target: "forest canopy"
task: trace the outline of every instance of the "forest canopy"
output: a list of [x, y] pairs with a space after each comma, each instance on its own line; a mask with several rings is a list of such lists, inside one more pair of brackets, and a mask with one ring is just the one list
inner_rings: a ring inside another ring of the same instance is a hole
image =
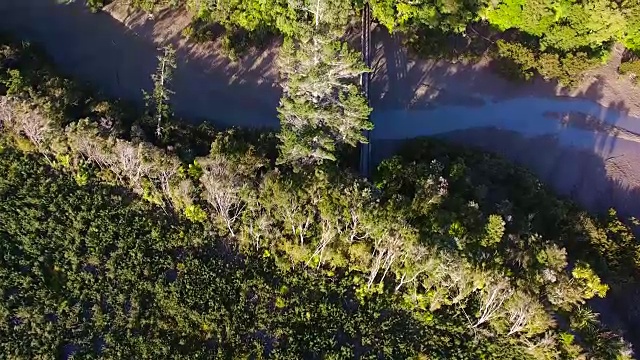
[[[3, 257], [0, 267], [0, 339], [0, 352], [6, 359], [61, 358], [143, 359], [258, 358], [298, 359], [303, 358], [345, 359], [350, 358], [414, 358], [423, 353], [434, 359], [475, 359], [484, 354], [498, 354], [514, 340], [475, 339], [466, 329], [464, 318], [453, 308], [449, 314], [442, 312], [430, 318], [428, 327], [403, 308], [401, 298], [390, 292], [364, 296], [358, 292], [358, 272], [312, 275], [301, 269], [281, 270], [267, 251], [238, 254], [233, 244], [223, 240], [201, 224], [176, 219], [148, 203], [144, 203], [119, 189], [93, 182], [81, 185], [71, 176], [52, 169], [42, 158], [26, 155], [4, 145], [0, 158], [0, 193], [4, 201], [0, 204], [0, 247]], [[505, 359], [523, 358], [522, 351], [516, 348], [499, 357]]]
[[[577, 83], [582, 73], [606, 60], [614, 42], [620, 42], [636, 56], [640, 56], [640, 2], [633, 0], [616, 1], [604, 0], [573, 1], [569, 0], [448, 0], [442, 1], [370, 0], [374, 21], [390, 30], [402, 32], [409, 46], [422, 55], [436, 57], [474, 56], [487, 54], [504, 64], [505, 75], [520, 79], [529, 79], [532, 73], [538, 73], [548, 80], [556, 79], [563, 85], [570, 87]], [[234, 57], [248, 46], [263, 44], [276, 33], [288, 38], [296, 39], [308, 32], [308, 23], [314, 21], [314, 17], [322, 16], [325, 22], [344, 34], [348, 27], [356, 23], [364, 2], [348, 0], [323, 0], [319, 2], [264, 0], [229, 1], [192, 0], [135, 0], [129, 5], [150, 12], [157, 12], [168, 7], [185, 6], [193, 15], [192, 23], [183, 33], [196, 40], [211, 39], [210, 25], [215, 24], [226, 28], [224, 44]], [[519, 47], [520, 51], [505, 53], [496, 46], [505, 41], [512, 47]], [[103, 0], [87, 0], [87, 4], [97, 10], [105, 4]], [[537, 59], [532, 64], [529, 57]]]
[[[3, 352], [17, 358], [76, 354], [88, 357], [133, 358], [260, 357], [289, 358], [570, 359], [629, 359], [629, 346], [616, 331], [605, 327], [586, 301], [595, 298], [614, 298], [622, 312], [633, 313], [636, 305], [625, 291], [637, 282], [640, 251], [630, 228], [614, 214], [598, 221], [554, 196], [531, 173], [490, 155], [457, 149], [435, 141], [419, 141], [381, 164], [372, 182], [360, 178], [341, 163], [280, 163], [273, 134], [189, 126], [174, 120], [162, 106], [164, 96], [141, 114], [58, 75], [31, 44], [5, 41], [0, 46], [0, 127], [2, 131], [0, 229], [4, 257], [0, 263], [0, 286], [4, 299], [0, 314]], [[290, 96], [305, 96], [309, 92], [292, 90]], [[296, 86], [304, 86], [304, 78], [295, 78]]]

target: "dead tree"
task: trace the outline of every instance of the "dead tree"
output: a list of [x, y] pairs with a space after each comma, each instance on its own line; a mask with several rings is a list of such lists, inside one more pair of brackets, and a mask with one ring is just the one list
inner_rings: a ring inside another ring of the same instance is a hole
[[244, 208], [240, 195], [243, 184], [243, 180], [239, 175], [235, 173], [233, 164], [225, 160], [222, 155], [213, 155], [200, 162], [202, 167], [203, 173], [199, 180], [205, 191], [204, 195], [208, 203], [212, 205], [218, 215], [223, 221], [232, 236], [236, 236], [233, 230], [233, 224], [240, 216]]
[[403, 241], [399, 233], [396, 232], [386, 233], [386, 236], [377, 241], [374, 247], [373, 254], [373, 261], [367, 285], [368, 287], [372, 286], [376, 279], [380, 270], [383, 269], [383, 274], [379, 281], [383, 282], [389, 270], [399, 255], [401, 254]]
[[473, 326], [474, 328], [503, 314], [505, 310], [503, 305], [513, 294], [513, 290], [507, 280], [501, 277], [497, 277], [492, 280], [482, 289], [480, 297], [480, 309], [477, 321]]

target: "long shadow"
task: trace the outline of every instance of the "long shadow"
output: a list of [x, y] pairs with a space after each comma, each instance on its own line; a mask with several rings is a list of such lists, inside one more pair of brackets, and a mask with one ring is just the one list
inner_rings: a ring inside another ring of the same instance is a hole
[[[151, 90], [152, 85], [150, 77], [157, 68], [158, 44], [153, 41], [153, 36], [177, 46], [178, 67], [175, 73], [172, 86], [175, 93], [171, 101], [177, 115], [187, 118], [217, 121], [226, 126], [277, 127], [278, 123], [276, 109], [281, 90], [275, 84], [269, 72], [275, 55], [274, 51], [252, 54], [242, 60], [242, 66], [233, 63], [204, 46], [188, 46], [182, 43], [178, 37], [179, 31], [170, 38], [162, 38], [161, 34], [132, 31], [106, 13], [91, 14], [80, 1], [67, 5], [61, 5], [55, 0], [2, 0], [0, 4], [0, 30], [9, 32], [31, 42], [39, 43], [44, 47], [61, 70], [81, 80], [87, 81], [110, 96], [131, 100], [143, 105], [142, 89]], [[170, 17], [176, 15], [169, 13], [164, 20], [169, 22], [179, 20]]]
[[[557, 89], [557, 84], [536, 79], [533, 84], [519, 84], [507, 81], [486, 70], [486, 64], [470, 64], [412, 59], [397, 52], [405, 53], [397, 36], [391, 37], [380, 29], [375, 35], [377, 55], [374, 61], [371, 92], [376, 128], [373, 132], [372, 149], [373, 166], [398, 151], [408, 139], [424, 136], [434, 136], [455, 144], [496, 153], [530, 170], [559, 194], [573, 200], [592, 213], [602, 213], [615, 206], [619, 215], [640, 217], [640, 119], [630, 115], [639, 112], [625, 103], [629, 96], [611, 99], [611, 84], [604, 78], [595, 76], [588, 86], [572, 93]], [[635, 349], [640, 349], [640, 283], [636, 282], [621, 286], [614, 286], [606, 299], [591, 302], [609, 327], [622, 330]], [[405, 58], [405, 63], [396, 61]]]
[[602, 212], [611, 207], [616, 207], [621, 215], [640, 217], [640, 200], [632, 190], [640, 188], [640, 119], [629, 115], [630, 110], [623, 100], [605, 98], [607, 79], [595, 77], [587, 87], [569, 97], [556, 89], [557, 84], [545, 82], [539, 79], [533, 84], [517, 84], [500, 78], [481, 65], [410, 59], [402, 47], [398, 36], [390, 36], [378, 27], [374, 36], [376, 43], [371, 95], [374, 108], [373, 119], [376, 126], [372, 134], [372, 153], [374, 165], [385, 157], [393, 153], [402, 140], [422, 136], [443, 136], [454, 142], [498, 153], [530, 169], [559, 193], [569, 196], [591, 211]]
[[[494, 67], [489, 58], [476, 61], [457, 61], [434, 59], [421, 59], [409, 53], [403, 41], [403, 36], [398, 34], [390, 34], [381, 26], [376, 26], [372, 37], [375, 45], [374, 66], [372, 77], [372, 101], [375, 108], [380, 110], [403, 109], [418, 110], [447, 105], [465, 106], [525, 97], [559, 97], [571, 95], [598, 101], [586, 88], [579, 94], [558, 86], [557, 82], [550, 82], [538, 77], [527, 83], [508, 80], [492, 71]], [[400, 89], [397, 93], [394, 89]]]

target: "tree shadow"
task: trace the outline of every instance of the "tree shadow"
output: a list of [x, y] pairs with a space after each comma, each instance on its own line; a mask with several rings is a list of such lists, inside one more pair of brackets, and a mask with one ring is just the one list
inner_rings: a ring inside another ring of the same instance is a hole
[[630, 110], [625, 101], [606, 97], [607, 79], [595, 76], [588, 87], [572, 91], [558, 88], [556, 83], [536, 79], [533, 84], [519, 84], [502, 79], [487, 70], [486, 64], [470, 64], [431, 60], [427, 61], [408, 58], [398, 35], [389, 36], [379, 26], [375, 32], [376, 43], [372, 85], [373, 122], [377, 125], [372, 134], [374, 163], [393, 153], [398, 140], [424, 136], [441, 136], [459, 144], [476, 147], [499, 154], [530, 169], [562, 195], [570, 196], [589, 210], [601, 212], [611, 207], [617, 208], [622, 216], [640, 216], [640, 202], [634, 191], [640, 187], [640, 141], [640, 119], [630, 116]]
[[[495, 62], [486, 56], [467, 60], [449, 60], [438, 58], [421, 58], [409, 53], [405, 45], [406, 36], [397, 33], [391, 34], [381, 26], [376, 26], [373, 31], [374, 51], [374, 62], [371, 86], [371, 98], [374, 108], [383, 110], [398, 109], [420, 110], [446, 105], [469, 106], [480, 106], [484, 103], [526, 97], [539, 97], [543, 98], [567, 96], [586, 99], [608, 106], [612, 98], [617, 97], [640, 108], [638, 101], [633, 101], [634, 95], [640, 95], [640, 88], [627, 88], [629, 84], [618, 84], [616, 70], [618, 66], [608, 66], [620, 61], [617, 54], [613, 54], [609, 65], [601, 67], [603, 71], [587, 72], [583, 86], [576, 89], [563, 88], [555, 81], [546, 81], [539, 76], [527, 82], [520, 82], [506, 79], [495, 72]], [[599, 87], [600, 92], [594, 94], [590, 88], [596, 83], [606, 83], [605, 89]], [[633, 109], [632, 114], [640, 115], [640, 109]], [[629, 89], [633, 94], [625, 94]], [[622, 88], [616, 89], [617, 84]]]
[[108, 95], [134, 101], [140, 105], [144, 103], [141, 89], [150, 90], [152, 86], [151, 77], [157, 66], [158, 47], [171, 43], [177, 50], [178, 66], [171, 86], [175, 92], [171, 100], [176, 115], [186, 118], [207, 120], [224, 126], [277, 127], [278, 122], [276, 109], [281, 91], [275, 82], [274, 59], [276, 55], [277, 41], [263, 51], [250, 52], [237, 62], [231, 61], [219, 52], [220, 41], [201, 44], [187, 43], [181, 36], [181, 30], [188, 25], [188, 18], [185, 13], [176, 11], [165, 11], [155, 17], [154, 21], [148, 21], [143, 13], [133, 13], [123, 19], [129, 28], [106, 13], [91, 14], [80, 1], [67, 5], [62, 5], [53, 0], [7, 0], [0, 3], [0, 11], [4, 20], [0, 23], [0, 30], [8, 31], [34, 43], [41, 43], [62, 71], [95, 85]]
[[[376, 127], [372, 133], [372, 161], [374, 165], [399, 151], [409, 139], [424, 136], [437, 137], [450, 143], [497, 154], [531, 171], [558, 194], [571, 200], [592, 213], [601, 215], [613, 206], [621, 217], [640, 216], [640, 118], [634, 117], [638, 112], [636, 102], [628, 104], [629, 95], [611, 96], [625, 90], [611, 88], [612, 79], [592, 74], [589, 84], [573, 90], [559, 88], [557, 83], [537, 78], [531, 83], [516, 83], [505, 80], [492, 73], [486, 60], [477, 63], [413, 59], [407, 56], [399, 36], [390, 36], [379, 28], [374, 35], [376, 41], [371, 93]], [[634, 282], [621, 286], [614, 286], [606, 299], [591, 302], [605, 324], [622, 331], [635, 348], [640, 348], [640, 308], [636, 305], [640, 296], [640, 284]]]

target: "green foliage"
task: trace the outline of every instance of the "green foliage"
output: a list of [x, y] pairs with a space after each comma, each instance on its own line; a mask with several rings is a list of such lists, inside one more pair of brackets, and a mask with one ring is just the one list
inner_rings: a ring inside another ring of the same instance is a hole
[[633, 52], [640, 48], [640, 3], [636, 0], [618, 2], [599, 0], [580, 2], [569, 0], [510, 0], [488, 1], [479, 0], [459, 1], [434, 1], [376, 0], [370, 2], [373, 14], [381, 24], [391, 31], [399, 30], [408, 35], [410, 45], [421, 54], [436, 58], [444, 56], [456, 58], [483, 55], [488, 50], [497, 52], [498, 58], [508, 59], [508, 63], [502, 65], [502, 70], [510, 77], [528, 80], [537, 72], [547, 79], [558, 79], [564, 86], [571, 86], [579, 80], [582, 73], [599, 64], [603, 54], [609, 53], [612, 43], [616, 41], [622, 42]]
[[637, 54], [640, 54], [640, 2], [636, 0], [628, 0], [622, 2], [622, 8], [628, 19], [629, 26], [626, 30], [625, 36], [623, 42], [626, 48]]
[[540, 49], [543, 50], [548, 47], [564, 51], [569, 51], [584, 48], [598, 48], [608, 42], [623, 37], [626, 25], [626, 19], [615, 3], [607, 0], [601, 0], [579, 3], [568, 1], [529, 0], [503, 0], [494, 5], [490, 5], [481, 12], [482, 17], [502, 31], [515, 28], [534, 36], [540, 38]]
[[[128, 4], [131, 8], [143, 10], [148, 13], [155, 13], [168, 8], [172, 7], [176, 7], [182, 1], [178, 0], [130, 0]], [[105, 1], [103, 0], [89, 0], [92, 1]]]
[[[578, 264], [572, 274], [567, 273], [567, 252], [559, 246], [566, 246], [565, 240], [560, 239], [584, 237], [590, 230], [584, 229], [578, 234], [564, 232], [579, 222], [577, 213], [572, 214], [567, 207], [556, 200], [529, 174], [512, 168], [498, 160], [470, 152], [454, 152], [431, 142], [421, 141], [407, 148], [403, 155], [406, 160], [394, 159], [385, 161], [381, 166], [378, 182], [381, 190], [394, 194], [393, 201], [401, 200], [398, 208], [404, 208], [433, 201], [433, 193], [427, 197], [420, 196], [421, 178], [426, 176], [436, 178], [442, 174], [456, 174], [456, 178], [446, 178], [448, 196], [426, 211], [405, 213], [411, 223], [419, 228], [423, 238], [438, 243], [447, 248], [459, 249], [461, 255], [485, 267], [493, 267], [508, 272], [512, 280], [523, 285], [532, 284], [530, 291], [537, 293], [536, 287], [541, 286], [547, 287], [548, 301], [562, 308], [570, 307], [596, 295], [603, 296], [608, 288], [588, 265]], [[427, 166], [416, 161], [427, 156], [444, 167]], [[459, 158], [464, 158], [466, 163], [475, 165], [460, 173]], [[534, 214], [517, 209], [547, 209]], [[555, 244], [541, 239], [557, 239]], [[483, 214], [493, 214], [486, 221]], [[500, 238], [508, 238], [509, 242], [501, 242]]]
[[[433, 316], [432, 325], [426, 326], [399, 307], [396, 295], [382, 290], [369, 295], [364, 303], [358, 303], [350, 276], [312, 276], [300, 270], [279, 271], [270, 259], [249, 253], [242, 255], [236, 253], [195, 223], [178, 222], [158, 209], [127, 196], [123, 191], [92, 183], [80, 188], [72, 178], [54, 172], [35, 157], [27, 157], [7, 148], [0, 156], [0, 193], [4, 199], [0, 206], [0, 232], [3, 261], [0, 265], [0, 290], [7, 296], [0, 312], [0, 352], [18, 357], [35, 358], [65, 352], [81, 358], [163, 358], [175, 353], [181, 359], [212, 358], [341, 358], [355, 348], [365, 358], [412, 358], [421, 353], [432, 354], [434, 359], [475, 359], [488, 356], [497, 359], [527, 359], [526, 355], [506, 339], [478, 337], [465, 328], [463, 315], [454, 310]], [[17, 208], [23, 215], [14, 216]]]
[[497, 244], [501, 241], [505, 231], [505, 222], [500, 215], [490, 215], [488, 221], [487, 225], [485, 227], [485, 235], [482, 240], [480, 244], [485, 247], [489, 247], [493, 246]]
[[609, 289], [608, 285], [601, 283], [600, 279], [594, 271], [586, 264], [581, 262], [576, 265], [572, 271], [573, 278], [578, 280], [586, 289], [585, 294], [585, 298], [589, 299], [597, 295], [599, 297], [604, 297]]
[[560, 336], [561, 351], [565, 358], [570, 359], [577, 359], [581, 354], [581, 350], [580, 346], [574, 344], [575, 336], [571, 334], [562, 332]]
[[9, 96], [16, 96], [20, 94], [24, 91], [26, 86], [25, 81], [18, 69], [11, 69], [7, 71], [8, 75], [8, 80], [3, 81], [5, 86], [7, 87], [6, 94]]
[[[90, 9], [91, 12], [96, 12], [100, 10], [105, 6], [107, 1], [110, 1], [108, 0], [82, 0], [86, 6]], [[72, 3], [76, 1], [77, 0], [60, 0], [61, 3]]]
[[83, 186], [88, 184], [89, 178], [89, 173], [82, 167], [78, 169], [78, 170], [75, 174], [74, 178], [76, 182], [79, 186]]
[[316, 33], [298, 41], [285, 41], [279, 55], [279, 65], [284, 91], [278, 110], [282, 127], [279, 137], [281, 141], [279, 163], [297, 163], [320, 162], [324, 160], [335, 160], [335, 152], [338, 146], [342, 144], [353, 146], [367, 141], [361, 132], [374, 128], [368, 117], [371, 111], [365, 97], [354, 83], [362, 73], [369, 71], [362, 63], [356, 53], [348, 48], [347, 44], [320, 33]]
[[640, 77], [640, 59], [633, 59], [633, 60], [622, 62], [618, 69], [619, 73], [623, 75], [630, 75], [634, 82], [638, 82]]
[[397, 1], [389, 0], [375, 0], [370, 3], [372, 8], [373, 15], [385, 26], [391, 31], [397, 28], [404, 30], [410, 28], [418, 28], [423, 27], [440, 30], [446, 32], [463, 32], [468, 24], [474, 21], [477, 17], [476, 13], [480, 7], [484, 6], [484, 1], [480, 0], [456, 1], [434, 1], [430, 0], [410, 1], [401, 0]]
[[206, 0], [188, 0], [187, 6], [195, 15], [196, 19], [205, 22], [217, 23], [228, 29], [240, 28], [249, 32], [260, 31], [265, 28], [277, 29], [286, 35], [292, 35], [297, 26], [296, 23], [299, 15], [295, 7], [289, 5], [286, 1], [278, 0], [270, 0], [265, 2], [251, 1], [242, 1], [234, 0], [222, 2], [217, 2]]
[[56, 158], [56, 162], [57, 166], [60, 166], [64, 168], [70, 168], [71, 166], [71, 158], [69, 154], [57, 154], [55, 158]]
[[[154, 123], [136, 122], [128, 129], [113, 107], [83, 99], [89, 119], [69, 116], [72, 87], [52, 97], [47, 86], [33, 87], [35, 77], [26, 70], [27, 87], [13, 106], [38, 111], [45, 107], [57, 120], [42, 118], [51, 124], [50, 142], [40, 144], [7, 127], [7, 142], [22, 139], [46, 156], [70, 155], [71, 171], [82, 165], [121, 188], [113, 189], [91, 181], [83, 186], [32, 158], [7, 148], [0, 157], [0, 196], [0, 234], [3, 253], [14, 254], [0, 265], [0, 285], [4, 275], [12, 279], [7, 288], [20, 287], [16, 301], [5, 306], [3, 335], [10, 341], [0, 345], [27, 358], [40, 351], [49, 353], [73, 340], [65, 330], [74, 322], [73, 342], [80, 354], [93, 353], [94, 338], [104, 336], [109, 354], [130, 358], [179, 353], [181, 357], [229, 357], [332, 358], [358, 348], [363, 357], [407, 358], [426, 353], [437, 359], [520, 358], [551, 358], [557, 354], [584, 350], [559, 344], [557, 334], [577, 330], [550, 319], [574, 316], [575, 306], [607, 291], [598, 274], [632, 278], [637, 270], [637, 245], [630, 229], [613, 214], [602, 224], [554, 197], [530, 173], [486, 154], [458, 150], [434, 141], [414, 141], [399, 156], [382, 162], [372, 184], [330, 164], [294, 173], [289, 166], [277, 166], [273, 149], [238, 131], [216, 132], [186, 128], [183, 133], [168, 120], [163, 144], [173, 144], [172, 133], [194, 142], [181, 141], [190, 158], [183, 163], [176, 155], [141, 140], [154, 138]], [[606, 343], [606, 331], [598, 323], [585, 346], [587, 354], [624, 354], [622, 339]], [[300, 94], [324, 94], [327, 88], [301, 76], [291, 89]], [[23, 280], [22, 265], [42, 272], [36, 283]], [[52, 329], [42, 346], [32, 345], [42, 328]], [[62, 320], [50, 324], [38, 314], [51, 314]], [[206, 154], [196, 150], [204, 140], [211, 145]], [[567, 256], [580, 260], [571, 271]], [[86, 304], [97, 317], [83, 315]], [[52, 87], [66, 82], [54, 78]], [[25, 216], [14, 216], [18, 208]]]
[[92, 12], [96, 12], [106, 5], [105, 0], [87, 0], [86, 3]]
[[200, 207], [196, 205], [190, 205], [185, 208], [184, 213], [185, 217], [191, 221], [194, 222], [203, 222], [207, 219], [207, 215], [205, 211]]
[[[615, 1], [605, 0], [576, 1], [570, 0], [501, 0], [497, 1], [479, 0], [374, 0], [369, 2], [376, 20], [392, 32], [398, 30], [408, 35], [409, 42], [415, 49], [432, 56], [438, 56], [451, 50], [451, 42], [463, 43], [462, 52], [480, 56], [497, 39], [508, 39], [531, 49], [542, 62], [536, 68], [545, 68], [540, 73], [547, 78], [558, 78], [564, 85], [569, 85], [570, 79], [585, 71], [584, 60], [588, 60], [589, 66], [604, 53], [608, 53], [613, 42], [622, 42], [630, 51], [640, 52], [640, 3], [636, 0]], [[183, 32], [183, 36], [198, 41], [212, 40], [222, 31], [222, 48], [233, 61], [251, 47], [267, 45], [274, 35], [283, 35], [287, 38], [300, 38], [309, 34], [310, 28], [329, 30], [341, 37], [358, 16], [363, 2], [347, 0], [296, 1], [274, 0], [228, 0], [224, 1], [204, 0], [131, 0], [128, 6], [154, 14], [168, 8], [184, 5], [193, 17], [191, 23]], [[86, 0], [87, 5], [94, 11], [104, 6], [104, 0]], [[523, 68], [520, 77], [529, 77], [528, 68]], [[479, 31], [475, 29], [486, 24], [492, 28]], [[557, 55], [560, 60], [554, 62], [553, 55]], [[212, 25], [220, 29], [212, 32]], [[518, 57], [525, 64], [527, 59]]]
[[532, 78], [534, 74], [533, 72], [537, 66], [536, 57], [532, 51], [518, 43], [511, 43], [500, 40], [497, 43], [497, 52], [498, 58], [505, 59], [506, 63], [501, 64], [503, 67], [503, 71], [510, 77], [519, 78], [523, 80], [528, 80]]
[[197, 180], [202, 176], [203, 172], [202, 168], [198, 162], [197, 160], [194, 160], [192, 164], [189, 164], [187, 172], [188, 176], [194, 180]]
[[523, 80], [529, 80], [537, 73], [547, 80], [557, 79], [559, 83], [567, 87], [571, 87], [577, 85], [582, 79], [581, 74], [599, 64], [599, 60], [591, 58], [586, 54], [581, 52], [575, 54], [569, 53], [564, 55], [560, 55], [553, 53], [542, 53], [531, 49], [516, 42], [509, 42], [502, 40], [496, 41], [497, 49], [496, 56], [500, 66], [501, 71], [507, 76], [511, 78]]
[[620, 336], [603, 326], [598, 318], [599, 314], [595, 313], [591, 310], [587, 308], [579, 308], [570, 318], [571, 324], [583, 341], [589, 345], [589, 351], [593, 358], [600, 359], [605, 359], [628, 360], [632, 359], [632, 352]]
[[169, 45], [161, 48], [162, 54], [158, 56], [158, 64], [156, 73], [151, 76], [154, 84], [154, 88], [152, 93], [148, 93], [143, 90], [146, 104], [149, 112], [153, 117], [156, 123], [156, 135], [161, 138], [163, 123], [171, 116], [171, 112], [169, 103], [170, 97], [174, 92], [169, 88], [173, 77], [173, 73], [177, 67], [176, 63], [175, 50]]

